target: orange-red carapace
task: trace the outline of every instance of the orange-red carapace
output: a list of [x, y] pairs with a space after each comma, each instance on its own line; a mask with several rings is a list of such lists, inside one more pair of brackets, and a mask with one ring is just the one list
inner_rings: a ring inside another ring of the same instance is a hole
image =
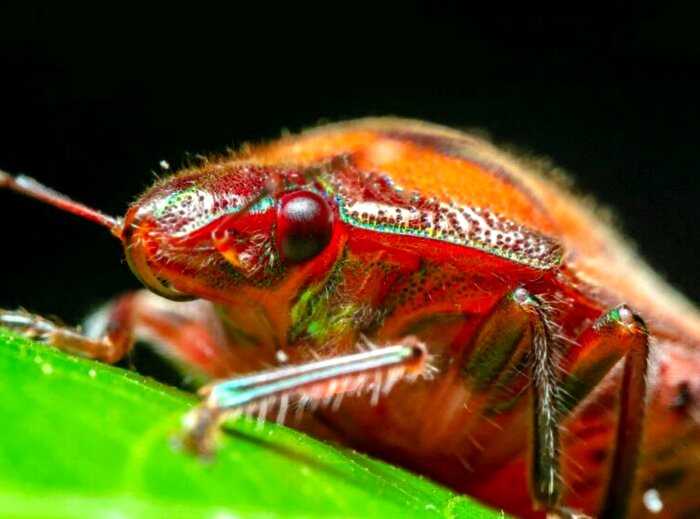
[[160, 180], [131, 206], [123, 219], [109, 217], [79, 204], [27, 178], [0, 174], [0, 184], [59, 206], [107, 226], [122, 241], [130, 267], [148, 289], [123, 296], [89, 320], [85, 335], [24, 312], [1, 311], [0, 322], [67, 350], [113, 362], [125, 355], [136, 338], [147, 340], [180, 365], [212, 380], [203, 390], [203, 404], [188, 419], [184, 445], [202, 454], [214, 448], [213, 434], [222, 419], [239, 411], [283, 418], [290, 403], [309, 408], [297, 427], [399, 464], [519, 517], [590, 515], [604, 517], [700, 517], [700, 321], [699, 312], [644, 264], [590, 204], [579, 199], [539, 162], [501, 150], [482, 137], [423, 122], [390, 118], [374, 118], [327, 125], [209, 160]]

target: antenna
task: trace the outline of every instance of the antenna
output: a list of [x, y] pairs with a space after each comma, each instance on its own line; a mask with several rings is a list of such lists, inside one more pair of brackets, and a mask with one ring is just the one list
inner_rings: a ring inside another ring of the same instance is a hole
[[106, 227], [117, 237], [121, 238], [123, 227], [123, 219], [110, 216], [77, 202], [62, 194], [42, 184], [30, 177], [22, 175], [13, 176], [0, 169], [0, 188], [6, 188], [38, 200]]

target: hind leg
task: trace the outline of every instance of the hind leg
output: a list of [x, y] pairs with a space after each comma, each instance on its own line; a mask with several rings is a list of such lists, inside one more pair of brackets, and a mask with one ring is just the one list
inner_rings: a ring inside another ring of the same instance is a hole
[[606, 313], [578, 338], [578, 345], [570, 350], [562, 365], [566, 376], [563, 382], [563, 397], [560, 411], [564, 414], [570, 414], [581, 401], [595, 388], [621, 359], [623, 363], [622, 375], [618, 392], [618, 402], [615, 414], [617, 423], [612, 448], [612, 462], [609, 467], [607, 484], [599, 517], [606, 518], [626, 517], [634, 488], [636, 469], [642, 434], [645, 404], [647, 367], [649, 354], [648, 334], [643, 321], [624, 305]]

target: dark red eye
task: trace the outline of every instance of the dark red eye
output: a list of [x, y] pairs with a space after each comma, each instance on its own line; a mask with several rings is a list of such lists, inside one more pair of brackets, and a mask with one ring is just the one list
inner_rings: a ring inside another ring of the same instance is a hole
[[313, 257], [323, 250], [330, 240], [333, 222], [333, 215], [325, 200], [318, 194], [308, 191], [295, 191], [281, 196], [278, 202], [276, 232], [278, 248], [284, 260], [291, 262], [301, 262]]

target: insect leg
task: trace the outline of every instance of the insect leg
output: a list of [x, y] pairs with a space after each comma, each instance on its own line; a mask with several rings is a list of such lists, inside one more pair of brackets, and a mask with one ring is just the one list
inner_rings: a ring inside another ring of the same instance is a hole
[[298, 365], [282, 367], [217, 382], [204, 387], [200, 392], [205, 398], [204, 402], [187, 415], [182, 446], [198, 455], [208, 455], [213, 451], [215, 435], [223, 419], [229, 416], [236, 416], [244, 411], [251, 412], [267, 408], [278, 401], [286, 403], [292, 398], [303, 405], [319, 403], [344, 394], [370, 391], [374, 397], [387, 392], [394, 383], [402, 379], [412, 380], [428, 372], [428, 355], [425, 345], [414, 337], [406, 337], [398, 344]]
[[[512, 379], [517, 376], [520, 366], [531, 350], [532, 336], [534, 329], [532, 321], [539, 303], [523, 288], [518, 288], [503, 298], [478, 329], [471, 349], [467, 350], [466, 356], [461, 361], [463, 381], [469, 392], [468, 406], [474, 419], [478, 420], [488, 407], [502, 399], [501, 389], [509, 385]], [[470, 427], [470, 422], [460, 427]]]
[[564, 397], [562, 401], [564, 413], [568, 413], [594, 389], [619, 360], [624, 358], [624, 365], [620, 389], [613, 457], [608, 486], [599, 517], [604, 518], [625, 517], [633, 489], [637, 460], [641, 439], [645, 405], [646, 381], [649, 347], [647, 330], [642, 320], [624, 305], [607, 312], [579, 337], [578, 347], [572, 349], [562, 365], [567, 374], [563, 382]]
[[[232, 340], [224, 328], [221, 317], [210, 302], [201, 300], [178, 302], [165, 299], [146, 290], [140, 290], [130, 295], [131, 315], [130, 333], [134, 340], [143, 341], [164, 357], [175, 362], [176, 366], [207, 377], [221, 377], [251, 369], [241, 355], [235, 355], [235, 349], [231, 347]], [[119, 303], [114, 303], [87, 320], [85, 328], [90, 336], [98, 337], [113, 326], [110, 320], [113, 305]], [[261, 348], [253, 350], [259, 355], [254, 365], [259, 367], [259, 362], [273, 361], [274, 351]]]
[[[489, 409], [497, 409], [503, 406], [503, 389], [511, 386], [523, 371], [529, 372], [532, 418], [532, 441], [529, 476], [532, 500], [540, 507], [564, 516], [574, 515], [560, 508], [561, 487], [559, 469], [560, 458], [559, 439], [560, 414], [557, 408], [559, 384], [558, 369], [559, 361], [543, 305], [523, 288], [518, 288], [504, 298], [482, 325], [477, 333], [473, 346], [463, 361], [463, 375], [470, 390], [469, 407], [475, 420], [488, 413]], [[473, 428], [474, 422], [465, 426]]]
[[49, 319], [22, 311], [0, 310], [0, 325], [17, 331], [30, 338], [44, 342], [69, 353], [110, 363], [117, 362], [129, 352], [135, 340], [142, 340], [154, 346], [158, 352], [184, 365], [192, 367], [211, 377], [219, 377], [250, 368], [234, 357], [219, 317], [210, 303], [202, 301], [180, 302], [169, 301], [144, 290], [123, 295], [96, 312], [86, 320], [82, 329], [63, 326]]
[[130, 296], [128, 295], [117, 300], [110, 309], [108, 319], [109, 324], [101, 335], [95, 338], [85, 335], [78, 329], [62, 325], [53, 320], [21, 310], [8, 310], [0, 309], [0, 325], [18, 332], [34, 340], [46, 343], [69, 353], [110, 363], [118, 362], [129, 350], [132, 344], [131, 329], [131, 307]]

